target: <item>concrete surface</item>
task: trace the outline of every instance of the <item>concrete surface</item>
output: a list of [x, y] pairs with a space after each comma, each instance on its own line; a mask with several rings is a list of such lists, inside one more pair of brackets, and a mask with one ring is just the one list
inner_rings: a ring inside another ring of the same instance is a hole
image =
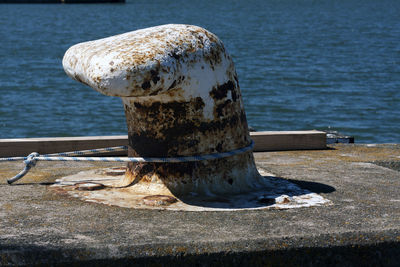
[[40, 162], [20, 183], [12, 186], [6, 185], [6, 180], [21, 170], [24, 165], [20, 162], [0, 163], [0, 265], [104, 265], [186, 265], [203, 266], [216, 265], [237, 266], [282, 265], [315, 266], [398, 266], [400, 261], [400, 145], [333, 145], [329, 150], [255, 153], [257, 166], [323, 196], [334, 202], [331, 206], [282, 210], [262, 210], [215, 212], [195, 212], [151, 210], [137, 210], [84, 202], [55, 192], [47, 185], [57, 178], [83, 170], [116, 165], [112, 164]]

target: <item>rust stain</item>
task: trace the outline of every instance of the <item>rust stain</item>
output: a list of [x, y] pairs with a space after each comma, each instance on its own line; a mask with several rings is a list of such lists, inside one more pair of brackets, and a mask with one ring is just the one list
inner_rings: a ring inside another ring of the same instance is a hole
[[104, 171], [104, 174], [112, 176], [116, 176], [125, 174], [125, 173], [127, 169], [126, 167], [112, 167], [114, 168], [110, 168]]
[[74, 184], [75, 190], [86, 191], [91, 191], [104, 189], [105, 187], [104, 185], [100, 183], [88, 182], [79, 182], [79, 183]]
[[150, 195], [152, 196], [147, 196], [143, 198], [143, 200], [144, 204], [152, 206], [164, 206], [172, 204], [178, 201], [177, 200], [177, 199], [171, 196], [163, 195]]

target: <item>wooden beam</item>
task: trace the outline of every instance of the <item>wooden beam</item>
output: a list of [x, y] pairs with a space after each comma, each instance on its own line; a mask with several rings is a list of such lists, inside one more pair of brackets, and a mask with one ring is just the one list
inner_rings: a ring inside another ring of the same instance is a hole
[[[68, 137], [34, 138], [6, 139], [0, 139], [0, 157], [26, 156], [33, 152], [37, 152], [40, 154], [45, 154], [74, 151], [116, 146], [127, 145], [127, 136], [88, 136], [86, 137]], [[114, 152], [112, 153], [104, 153], [101, 155], [127, 155], [124, 151], [118, 153]]]
[[[128, 142], [126, 134], [122, 136], [98, 136], [76, 137], [31, 138], [5, 139], [0, 139], [0, 157], [28, 156], [32, 151], [41, 154], [48, 154], [52, 153], [108, 147], [127, 145]], [[291, 150], [322, 149], [326, 149], [326, 133], [319, 131], [266, 131], [262, 132], [251, 132], [250, 135], [255, 143], [254, 152], [268, 151]], [[126, 152], [112, 152], [110, 153], [104, 153], [101, 155], [126, 155]]]
[[250, 133], [251, 137], [255, 143], [254, 152], [272, 151], [297, 150], [309, 150], [326, 149], [326, 133], [321, 131], [311, 130], [313, 131], [276, 131], [254, 132]]

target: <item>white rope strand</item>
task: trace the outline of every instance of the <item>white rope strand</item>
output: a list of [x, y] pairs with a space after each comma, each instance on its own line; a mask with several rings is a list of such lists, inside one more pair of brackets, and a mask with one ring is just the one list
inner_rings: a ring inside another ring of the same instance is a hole
[[[116, 152], [125, 151], [129, 148], [126, 146], [118, 146], [116, 147], [112, 147], [95, 149], [76, 151], [66, 152], [49, 154], [41, 155], [44, 156], [77, 156], [90, 155], [108, 152]], [[0, 162], [5, 161], [16, 161], [25, 160], [29, 157], [9, 157], [7, 158], [0, 158]]]

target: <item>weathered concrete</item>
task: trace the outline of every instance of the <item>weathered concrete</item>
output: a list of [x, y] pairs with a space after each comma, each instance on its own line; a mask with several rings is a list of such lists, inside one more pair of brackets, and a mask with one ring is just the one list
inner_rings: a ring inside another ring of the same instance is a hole
[[[396, 266], [400, 260], [400, 173], [398, 168], [400, 161], [400, 145], [335, 145], [331, 150], [255, 153], [256, 164], [277, 176], [289, 179], [299, 185], [322, 195], [333, 201], [334, 205], [310, 208], [279, 210], [262, 210], [222, 212], [183, 212], [127, 209], [86, 202], [56, 194], [40, 181], [50, 182], [59, 177], [101, 166], [93, 163], [58, 163], [40, 162], [19, 184], [12, 186], [6, 185], [6, 179], [12, 176], [22, 168], [22, 163], [0, 163], [0, 218], [0, 265], [21, 264], [51, 264], [66, 265], [70, 263], [85, 265], [103, 265], [115, 263], [123, 265], [234, 265], [285, 265]], [[111, 163], [100, 167], [116, 165]]]

